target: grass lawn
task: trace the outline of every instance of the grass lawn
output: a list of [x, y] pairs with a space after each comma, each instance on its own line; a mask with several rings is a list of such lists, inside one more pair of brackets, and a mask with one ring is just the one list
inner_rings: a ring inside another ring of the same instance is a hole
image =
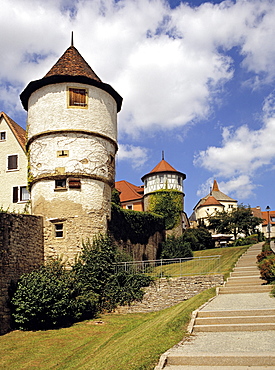
[[220, 255], [220, 260], [208, 259], [204, 259], [200, 260], [196, 259], [192, 259], [181, 264], [175, 263], [159, 267], [156, 267], [152, 275], [160, 275], [161, 270], [164, 277], [186, 275], [192, 276], [193, 275], [212, 273], [222, 273], [225, 279], [228, 277], [234, 266], [239, 257], [246, 251], [249, 246], [239, 246], [237, 247], [217, 248], [199, 251], [194, 251], [194, 257], [204, 257], [209, 256]]
[[[199, 294], [193, 298], [161, 311], [152, 313], [143, 313], [119, 315], [115, 314], [106, 314], [97, 319], [79, 323], [67, 328], [56, 330], [29, 332], [15, 331], [0, 337], [0, 369], [10, 370], [33, 369], [76, 369], [99, 370], [152, 370], [158, 361], [160, 355], [183, 338], [192, 312], [215, 294], [215, 287]], [[198, 255], [222, 254], [221, 271], [230, 271], [237, 259], [246, 249], [245, 247], [234, 247], [194, 252]]]

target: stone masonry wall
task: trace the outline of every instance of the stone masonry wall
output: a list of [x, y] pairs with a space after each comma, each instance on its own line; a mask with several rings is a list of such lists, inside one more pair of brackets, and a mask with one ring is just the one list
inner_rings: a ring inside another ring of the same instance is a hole
[[223, 285], [223, 277], [220, 273], [216, 275], [186, 276], [175, 278], [162, 278], [153, 282], [150, 286], [145, 288], [145, 294], [141, 302], [135, 302], [130, 306], [121, 306], [115, 311], [119, 313], [148, 312], [158, 311], [169, 307], [188, 299], [201, 292], [212, 287]]
[[0, 213], [0, 335], [8, 332], [11, 328], [11, 315], [9, 305], [9, 290], [12, 282], [17, 282], [20, 277], [23, 273], [28, 273], [43, 264], [44, 257], [43, 242], [43, 222], [41, 217], [26, 215]]
[[119, 249], [125, 251], [131, 256], [134, 261], [151, 260], [156, 260], [159, 256], [159, 247], [161, 243], [162, 243], [164, 239], [164, 235], [160, 232], [156, 232], [155, 234], [150, 237], [149, 238], [147, 244], [143, 244], [139, 243], [133, 244], [129, 239], [128, 241], [116, 240], [116, 244]]

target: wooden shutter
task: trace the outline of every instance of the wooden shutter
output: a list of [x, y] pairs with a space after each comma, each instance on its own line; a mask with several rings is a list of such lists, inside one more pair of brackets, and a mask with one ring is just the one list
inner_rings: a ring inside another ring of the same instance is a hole
[[13, 187], [13, 203], [17, 203], [18, 201], [18, 187]]
[[9, 156], [8, 157], [8, 170], [17, 169], [18, 167], [18, 156], [16, 155], [11, 155]]
[[80, 189], [81, 187], [81, 182], [79, 178], [69, 178], [68, 180], [68, 184], [69, 188], [75, 188]]
[[69, 105], [72, 106], [86, 106], [86, 90], [84, 89], [75, 89], [71, 88], [70, 90], [69, 88]]

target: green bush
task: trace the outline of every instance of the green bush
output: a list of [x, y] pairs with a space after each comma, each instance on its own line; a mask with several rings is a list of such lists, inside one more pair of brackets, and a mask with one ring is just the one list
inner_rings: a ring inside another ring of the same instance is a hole
[[190, 242], [191, 249], [194, 251], [209, 249], [213, 248], [214, 246], [214, 241], [213, 241], [211, 233], [205, 228], [203, 227], [199, 227], [201, 228], [193, 229], [188, 229], [184, 231], [183, 237], [186, 242]]
[[100, 236], [95, 238], [92, 245], [89, 241], [83, 246], [83, 250], [81, 255], [73, 268], [77, 280], [81, 285], [84, 292], [88, 292], [93, 291], [98, 297], [98, 311], [107, 310], [109, 311], [113, 309], [119, 304], [126, 304], [133, 300], [139, 299], [143, 294], [140, 287], [149, 285], [152, 280], [148, 277], [137, 274], [132, 274], [125, 272], [116, 273], [115, 271], [116, 255], [116, 249], [110, 238], [106, 236]]
[[91, 243], [85, 243], [82, 253], [71, 270], [67, 271], [61, 261], [52, 261], [43, 266], [38, 270], [22, 276], [19, 281], [11, 301], [16, 328], [23, 330], [41, 330], [67, 326], [77, 321], [95, 317], [97, 313], [103, 310], [112, 310], [118, 305], [128, 304], [132, 301], [142, 299], [144, 293], [140, 288], [150, 284], [151, 278], [143, 275], [124, 272], [115, 273], [116, 249], [108, 236], [100, 236]]
[[190, 242], [184, 240], [183, 236], [177, 237], [173, 235], [167, 237], [167, 240], [163, 243], [162, 247], [161, 258], [165, 259], [178, 258], [183, 258], [192, 257], [193, 255]]
[[258, 266], [260, 270], [260, 274], [262, 279], [268, 281], [266, 282], [271, 283], [275, 281], [275, 256], [274, 252], [270, 249], [270, 246], [268, 242], [264, 244], [262, 248], [262, 252], [257, 256]]
[[73, 273], [66, 271], [63, 265], [58, 261], [51, 261], [36, 271], [23, 275], [18, 282], [17, 288], [11, 301], [13, 309], [13, 316], [16, 327], [22, 330], [40, 330], [65, 326], [78, 320], [85, 314], [92, 317], [96, 311], [97, 297], [92, 291], [88, 294], [84, 295], [79, 284], [75, 280]]
[[235, 241], [234, 246], [240, 246], [252, 244], [255, 244], [261, 241], [262, 241], [262, 233], [257, 233], [259, 234], [253, 234], [244, 238], [240, 238]]
[[147, 244], [149, 237], [153, 235], [157, 232], [162, 232], [165, 228], [164, 224], [164, 220], [162, 216], [157, 215], [147, 212], [141, 212], [130, 210], [125, 210], [116, 205], [117, 204], [112, 203], [112, 213], [111, 220], [108, 227], [110, 232], [116, 240], [121, 240], [125, 241], [130, 240], [134, 244], [140, 243], [141, 244]]

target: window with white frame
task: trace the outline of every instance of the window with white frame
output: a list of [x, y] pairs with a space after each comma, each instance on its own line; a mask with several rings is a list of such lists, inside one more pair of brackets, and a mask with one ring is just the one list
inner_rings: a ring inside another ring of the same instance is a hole
[[7, 132], [3, 131], [1, 132], [0, 133], [0, 141], [5, 141], [6, 139], [6, 133]]
[[26, 186], [16, 186], [18, 187], [13, 187], [12, 195], [12, 199], [13, 203], [23, 202], [27, 202], [30, 198], [30, 194], [28, 191]]
[[18, 156], [17, 154], [15, 155], [8, 155], [7, 164], [7, 169], [10, 170], [17, 170], [18, 168]]
[[126, 204], [126, 209], [133, 210], [133, 204], [128, 204], [127, 206]]

